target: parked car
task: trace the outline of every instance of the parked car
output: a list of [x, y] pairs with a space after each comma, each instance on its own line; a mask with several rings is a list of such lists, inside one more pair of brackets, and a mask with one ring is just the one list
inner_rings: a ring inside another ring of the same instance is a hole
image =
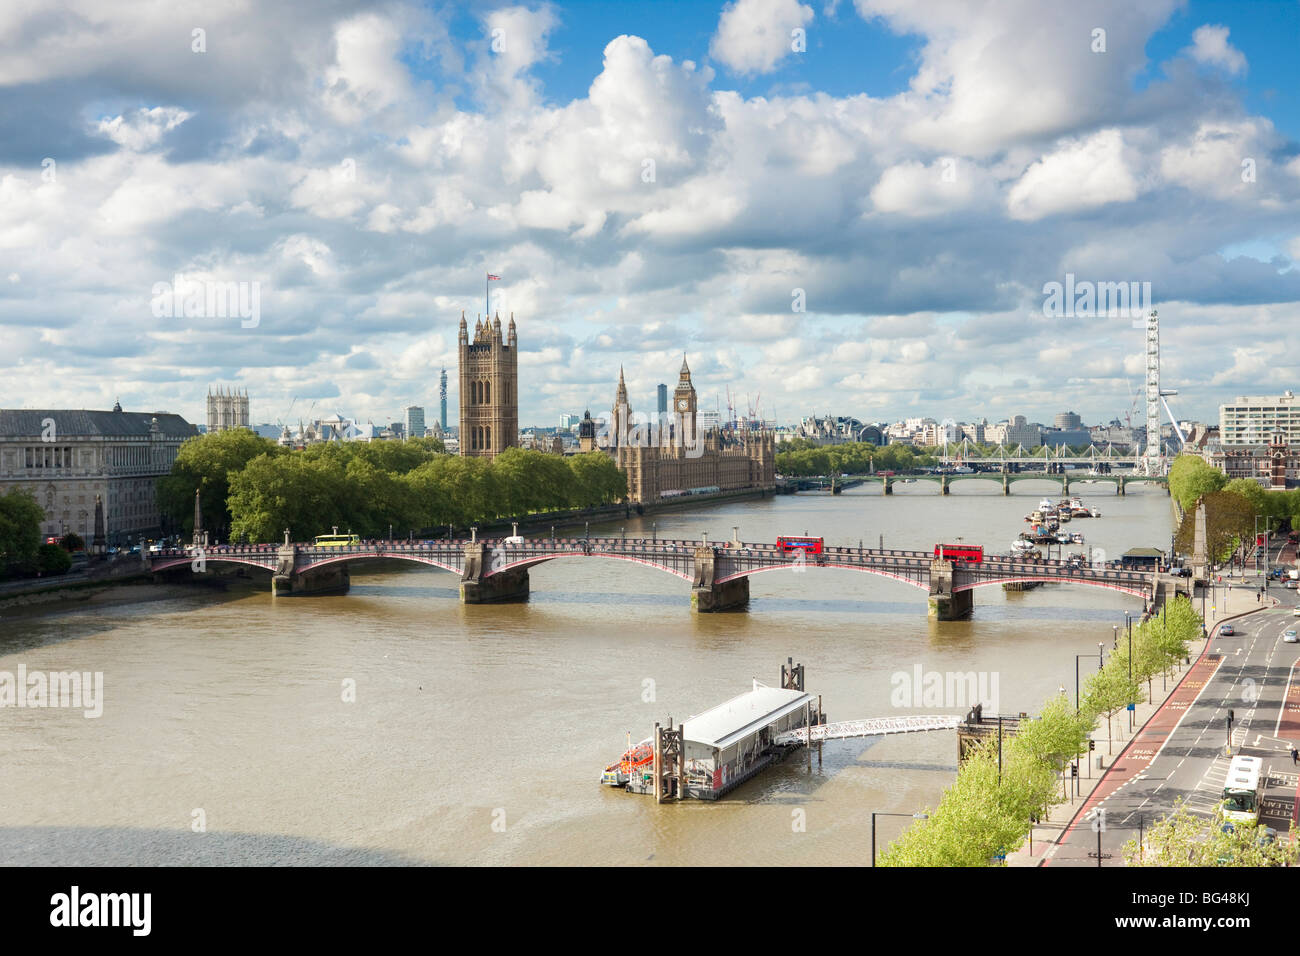
[[1235, 636], [1235, 628], [1230, 624], [1225, 623], [1220, 627], [1218, 632], [1219, 636]]

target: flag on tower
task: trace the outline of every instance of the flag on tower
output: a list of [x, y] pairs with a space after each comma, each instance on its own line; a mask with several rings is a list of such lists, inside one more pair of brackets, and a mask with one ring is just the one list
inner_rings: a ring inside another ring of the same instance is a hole
[[487, 276], [488, 281], [500, 281], [501, 276], [489, 274]]

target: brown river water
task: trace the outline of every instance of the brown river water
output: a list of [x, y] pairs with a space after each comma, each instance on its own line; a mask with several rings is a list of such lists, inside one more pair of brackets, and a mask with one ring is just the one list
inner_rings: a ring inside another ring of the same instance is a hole
[[[664, 805], [597, 785], [601, 769], [660, 720], [681, 721], [750, 688], [753, 677], [775, 686], [787, 656], [806, 665], [808, 690], [821, 695], [830, 720], [965, 711], [967, 701], [901, 707], [895, 692], [917, 672], [975, 672], [997, 695], [1000, 712], [1033, 711], [1062, 685], [1074, 694], [1075, 654], [1093, 655], [1139, 600], [1099, 588], [1049, 585], [1023, 594], [981, 587], [971, 620], [941, 624], [927, 619], [925, 593], [904, 584], [850, 570], [775, 571], [753, 577], [748, 611], [694, 615], [685, 581], [622, 561], [571, 559], [533, 568], [531, 599], [519, 605], [461, 606], [454, 576], [430, 569], [355, 570], [346, 596], [272, 598], [268, 589], [168, 590], [162, 600], [85, 605], [0, 617], [0, 672], [103, 672], [102, 716], [88, 719], [81, 709], [0, 707], [0, 864], [418, 863], [423, 864], [867, 864], [872, 811], [911, 813], [934, 804], [957, 771], [953, 731], [831, 742], [768, 770], [719, 801]], [[959, 482], [945, 499], [930, 482], [900, 486], [886, 499], [877, 486], [710, 506], [592, 528], [592, 532], [650, 536], [729, 538], [734, 524], [749, 542], [808, 532], [835, 544], [926, 549], [958, 538], [1005, 552], [1040, 497], [1060, 497], [1057, 485], [1025, 481], [1007, 498], [990, 482]], [[1108, 483], [1074, 487], [1103, 517], [1069, 524], [1113, 557], [1134, 546], [1169, 547], [1170, 501], [1161, 488], [1134, 486], [1121, 498]], [[882, 847], [909, 821], [886, 816], [877, 820]]]

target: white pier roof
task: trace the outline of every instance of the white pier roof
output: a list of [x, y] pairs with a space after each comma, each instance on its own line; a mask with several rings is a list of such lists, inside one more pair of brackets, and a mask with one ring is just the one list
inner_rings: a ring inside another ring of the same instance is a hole
[[811, 695], [800, 691], [768, 687], [755, 682], [753, 689], [684, 722], [684, 740], [718, 748], [724, 748], [792, 712], [806, 708]]

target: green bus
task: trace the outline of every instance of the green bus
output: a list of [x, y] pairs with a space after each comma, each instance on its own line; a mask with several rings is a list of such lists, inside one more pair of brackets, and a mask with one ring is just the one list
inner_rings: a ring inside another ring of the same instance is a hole
[[361, 541], [359, 536], [354, 534], [334, 534], [315, 536], [314, 543], [316, 547], [343, 547], [360, 545]]

